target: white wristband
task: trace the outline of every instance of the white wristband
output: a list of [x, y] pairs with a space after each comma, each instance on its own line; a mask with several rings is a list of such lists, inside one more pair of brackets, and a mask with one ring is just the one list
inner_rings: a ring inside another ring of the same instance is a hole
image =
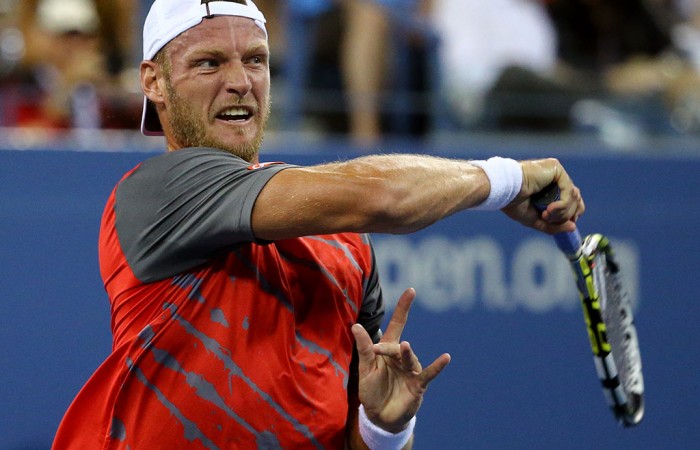
[[483, 169], [489, 179], [490, 185], [490, 192], [486, 200], [479, 205], [471, 209], [478, 210], [499, 210], [510, 204], [520, 191], [522, 186], [523, 176], [521, 165], [518, 161], [509, 158], [493, 157], [486, 160], [473, 160], [468, 162]]
[[416, 420], [415, 416], [410, 420], [406, 428], [400, 432], [395, 434], [382, 429], [371, 422], [367, 416], [363, 405], [359, 406], [359, 428], [360, 434], [366, 445], [372, 450], [397, 450], [403, 448], [412, 436]]

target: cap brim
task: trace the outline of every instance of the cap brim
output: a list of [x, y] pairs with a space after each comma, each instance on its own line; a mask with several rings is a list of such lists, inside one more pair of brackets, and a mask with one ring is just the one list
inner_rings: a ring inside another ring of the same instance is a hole
[[147, 136], [163, 136], [163, 130], [154, 104], [144, 97], [144, 102], [141, 125], [141, 133]]

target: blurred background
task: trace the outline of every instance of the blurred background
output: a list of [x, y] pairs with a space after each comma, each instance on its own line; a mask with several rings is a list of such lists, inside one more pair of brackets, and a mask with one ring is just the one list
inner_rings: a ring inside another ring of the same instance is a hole
[[[424, 139], [451, 133], [513, 132], [594, 135], [614, 147], [632, 147], [642, 139], [664, 136], [696, 136], [700, 131], [700, 10], [697, 0], [488, 0], [259, 0], [269, 20], [275, 109], [270, 131], [315, 137], [340, 136], [370, 151], [379, 149], [378, 143], [391, 138]], [[141, 50], [141, 25], [150, 4], [149, 0], [0, 0], [0, 123], [10, 144], [14, 132], [27, 139], [60, 137], [72, 129], [137, 130], [142, 99], [138, 79]]]
[[[548, 238], [517, 227], [495, 213], [464, 213], [411, 236], [374, 236], [386, 295], [391, 303], [405, 286], [416, 286], [419, 298], [406, 334], [425, 361], [449, 350], [454, 362], [431, 388], [420, 415], [415, 448], [697, 448], [700, 440], [698, 328], [693, 319], [700, 316], [697, 233], [700, 207], [700, 0], [257, 0], [267, 17], [271, 49], [273, 111], [261, 159], [311, 164], [375, 153], [410, 152], [472, 159], [498, 155], [522, 158], [557, 156], [583, 190], [589, 210], [581, 223], [582, 231], [608, 233], [624, 261], [636, 308], [648, 390], [648, 418], [635, 430], [624, 430], [613, 422], [598, 388], [568, 267]], [[164, 149], [162, 138], [144, 138], [139, 132], [142, 102], [137, 70], [141, 57], [141, 28], [150, 0], [0, 0], [0, 365], [0, 449], [48, 449], [61, 416], [81, 386], [111, 349], [109, 306], [97, 269], [96, 236], [105, 199], [126, 170]]]

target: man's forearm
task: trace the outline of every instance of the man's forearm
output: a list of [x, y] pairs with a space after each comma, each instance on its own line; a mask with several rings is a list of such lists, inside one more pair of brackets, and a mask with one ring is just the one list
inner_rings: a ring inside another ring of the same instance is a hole
[[380, 155], [359, 158], [347, 162], [284, 170], [273, 177], [258, 197], [253, 216], [255, 233], [259, 238], [272, 240], [314, 234], [325, 234], [348, 231], [362, 232], [408, 233], [419, 230], [458, 211], [480, 204], [489, 195], [490, 187], [488, 178], [482, 169], [466, 161], [451, 160], [429, 156], [409, 155]]

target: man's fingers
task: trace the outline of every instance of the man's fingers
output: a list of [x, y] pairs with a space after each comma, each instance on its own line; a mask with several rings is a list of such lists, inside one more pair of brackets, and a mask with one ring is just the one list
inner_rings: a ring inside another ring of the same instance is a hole
[[394, 358], [400, 356], [400, 346], [398, 343], [388, 342], [381, 342], [373, 345], [373, 350], [376, 355], [381, 355], [390, 357]]
[[351, 329], [355, 339], [358, 352], [360, 367], [366, 367], [374, 363], [375, 359], [375, 354], [373, 348], [373, 343], [369, 335], [362, 325], [358, 324], [354, 324]]
[[405, 370], [413, 372], [421, 372], [422, 367], [417, 357], [411, 348], [409, 343], [406, 341], [400, 343], [400, 353], [402, 365]]
[[541, 213], [541, 218], [544, 223], [539, 224], [535, 224], [534, 228], [551, 233], [553, 229], [560, 230], [562, 225], [566, 229], [571, 227], [566, 222], [576, 222], [581, 215], [585, 212], [585, 205], [578, 188], [574, 187], [567, 193], [562, 192], [562, 199], [548, 205], [547, 209]]
[[412, 288], [408, 288], [401, 296], [395, 308], [386, 330], [381, 340], [383, 342], [399, 342], [404, 328], [407, 321], [408, 315], [412, 302], [415, 297], [415, 290]]
[[418, 380], [422, 388], [427, 388], [428, 384], [448, 365], [451, 360], [451, 356], [447, 353], [440, 356], [429, 366], [424, 370], [417, 356], [413, 351], [409, 342], [404, 341], [399, 344], [393, 343], [386, 343], [374, 344], [373, 348], [375, 355], [379, 355], [391, 358], [395, 360], [400, 359], [400, 364], [402, 371], [411, 372], [418, 375]]
[[430, 383], [438, 376], [451, 361], [451, 357], [449, 353], [445, 353], [440, 356], [429, 366], [424, 369], [419, 376], [420, 383], [423, 388], [427, 388]]
[[585, 206], [579, 189], [572, 184], [567, 177], [567, 181], [568, 188], [561, 191], [561, 199], [551, 203], [547, 207], [534, 222], [531, 226], [540, 231], [551, 234], [573, 231], [575, 228], [575, 223], [578, 219], [585, 211]]

